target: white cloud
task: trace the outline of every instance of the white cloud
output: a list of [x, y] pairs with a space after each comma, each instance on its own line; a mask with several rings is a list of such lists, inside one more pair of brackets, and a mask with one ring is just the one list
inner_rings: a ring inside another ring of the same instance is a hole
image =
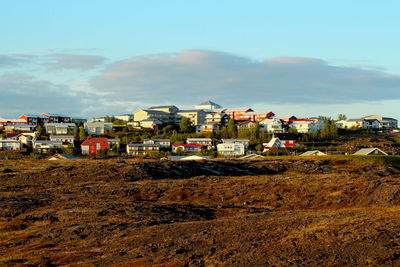
[[192, 103], [212, 97], [217, 101], [224, 102], [230, 105], [247, 104], [262, 101], [266, 103], [322, 103], [326, 104], [353, 103], [374, 100], [400, 99], [400, 76], [390, 75], [379, 71], [354, 67], [346, 67], [334, 66], [323, 60], [311, 58], [287, 57], [281, 57], [257, 61], [244, 57], [221, 52], [197, 50], [190, 50], [174, 54], [163, 54], [130, 58], [109, 64], [101, 74], [93, 78], [91, 84], [96, 90], [112, 93], [115, 98], [120, 99], [159, 103], [161, 102]]

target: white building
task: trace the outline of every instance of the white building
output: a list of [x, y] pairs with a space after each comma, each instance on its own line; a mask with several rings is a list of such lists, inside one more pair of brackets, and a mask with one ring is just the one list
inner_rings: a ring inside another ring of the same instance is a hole
[[285, 132], [284, 124], [281, 119], [275, 118], [271, 118], [273, 119], [265, 119], [259, 122], [261, 131], [266, 131], [272, 133], [281, 133]]
[[113, 125], [112, 123], [100, 122], [88, 122], [84, 124], [85, 131], [89, 134], [101, 135], [105, 134], [105, 131], [110, 130], [112, 130]]
[[213, 148], [213, 143], [211, 138], [188, 138], [186, 141], [187, 144], [197, 144], [202, 146], [203, 147], [207, 148], [209, 150]]
[[290, 126], [292, 128], [296, 129], [298, 133], [309, 133], [316, 132], [321, 129], [322, 129], [323, 125], [324, 124], [322, 120], [314, 119], [296, 119], [298, 120], [294, 120]]
[[168, 148], [172, 145], [171, 144], [170, 139], [146, 139], [142, 142], [145, 144], [155, 144], [161, 146], [159, 147]]
[[133, 114], [125, 114], [121, 115], [115, 115], [114, 118], [121, 121], [126, 122], [133, 121], [134, 117]]
[[51, 149], [55, 149], [57, 148], [61, 149], [62, 147], [62, 141], [58, 141], [40, 140], [35, 140], [31, 143], [33, 143], [33, 149], [38, 151], [40, 153], [48, 153]]
[[249, 145], [249, 139], [221, 139], [222, 143], [230, 144], [234, 143], [232, 144], [243, 144], [245, 149], [247, 150], [247, 149]]
[[75, 124], [73, 123], [47, 123], [43, 126], [45, 126], [46, 134], [63, 135], [64, 135], [68, 134], [68, 130], [72, 131], [74, 128]]
[[73, 145], [74, 145], [74, 143], [75, 137], [72, 135], [51, 135], [50, 137], [50, 141], [58, 141], [63, 143], [67, 143]]
[[0, 150], [21, 150], [22, 146], [20, 142], [20, 141], [12, 139], [1, 139], [0, 142]]
[[217, 145], [217, 150], [218, 154], [225, 157], [234, 156], [241, 156], [245, 154], [245, 147], [243, 143], [223, 143]]

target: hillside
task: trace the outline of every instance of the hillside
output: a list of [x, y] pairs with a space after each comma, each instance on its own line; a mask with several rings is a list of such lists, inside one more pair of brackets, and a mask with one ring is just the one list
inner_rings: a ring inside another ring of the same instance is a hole
[[216, 265], [253, 266], [301, 264], [338, 266], [345, 265], [398, 265], [400, 261], [400, 157], [346, 157], [312, 158], [274, 157], [267, 160], [250, 162], [217, 160], [200, 162], [139, 161], [131, 160], [82, 160], [59, 162], [32, 160], [0, 160], [0, 265], [40, 265], [44, 266], [75, 265], [193, 266]]

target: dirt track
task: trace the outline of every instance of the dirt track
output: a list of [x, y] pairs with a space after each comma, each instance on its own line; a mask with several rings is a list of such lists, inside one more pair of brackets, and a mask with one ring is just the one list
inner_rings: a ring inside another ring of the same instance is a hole
[[399, 265], [400, 258], [400, 165], [364, 162], [356, 163], [350, 160], [314, 159], [275, 159], [261, 162], [218, 161], [196, 162], [164, 162], [150, 161], [134, 162], [127, 160], [86, 160], [51, 163], [43, 161], [0, 161], [0, 265], [117, 265], [161, 265], [165, 266], [208, 265], [254, 266], [299, 264], [340, 266], [345, 265]]

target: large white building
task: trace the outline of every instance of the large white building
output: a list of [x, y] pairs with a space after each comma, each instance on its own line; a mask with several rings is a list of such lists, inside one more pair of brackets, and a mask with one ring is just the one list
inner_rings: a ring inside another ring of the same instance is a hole
[[89, 134], [102, 135], [108, 130], [112, 130], [113, 124], [114, 123], [98, 122], [86, 122], [84, 125], [85, 131]]
[[245, 147], [243, 143], [223, 143], [217, 145], [217, 150], [218, 154], [225, 157], [234, 156], [240, 156], [245, 155]]

